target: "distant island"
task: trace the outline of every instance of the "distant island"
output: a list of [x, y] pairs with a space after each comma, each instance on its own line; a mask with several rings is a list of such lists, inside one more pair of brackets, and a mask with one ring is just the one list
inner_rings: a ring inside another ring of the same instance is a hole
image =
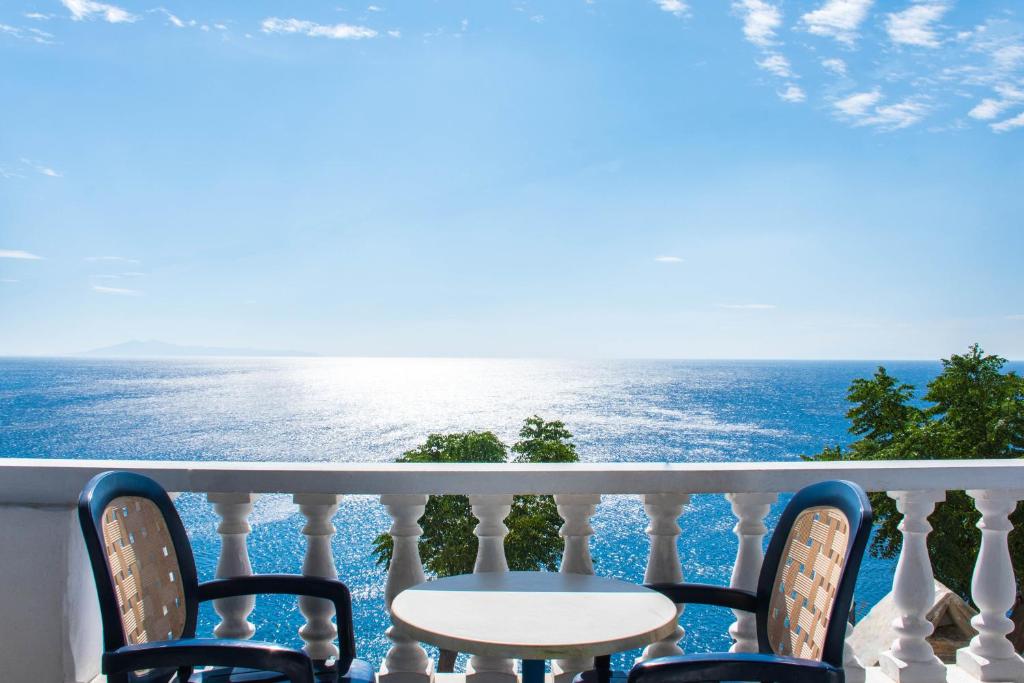
[[289, 350], [274, 350], [243, 348], [213, 347], [179, 345], [156, 340], [141, 341], [132, 340], [122, 343], [72, 354], [73, 356], [120, 358], [160, 358], [183, 357], [315, 357], [319, 354]]

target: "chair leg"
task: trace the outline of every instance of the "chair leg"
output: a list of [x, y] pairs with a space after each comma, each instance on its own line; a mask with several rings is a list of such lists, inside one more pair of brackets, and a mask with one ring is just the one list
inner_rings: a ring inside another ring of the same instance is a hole
[[597, 683], [610, 683], [611, 679], [611, 672], [610, 655], [595, 657], [594, 663]]

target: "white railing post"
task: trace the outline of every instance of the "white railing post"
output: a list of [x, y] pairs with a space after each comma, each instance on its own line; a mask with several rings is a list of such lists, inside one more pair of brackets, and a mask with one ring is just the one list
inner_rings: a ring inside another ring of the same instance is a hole
[[[762, 544], [767, 530], [764, 521], [769, 512], [771, 505], [777, 501], [777, 493], [730, 493], [725, 496], [730, 503], [737, 522], [733, 529], [738, 541], [737, 553], [731, 577], [730, 587], [750, 591], [756, 590], [764, 555]], [[741, 610], [734, 610], [736, 619], [728, 630], [734, 641], [729, 651], [754, 653], [758, 652], [758, 642], [755, 615]]]
[[[388, 609], [394, 599], [401, 591], [425, 581], [424, 574], [418, 548], [418, 541], [422, 531], [417, 522], [424, 512], [428, 496], [417, 494], [386, 494], [379, 497], [392, 519], [392, 524], [389, 532], [393, 542], [392, 553], [385, 590], [385, 598]], [[434, 677], [433, 664], [420, 644], [392, 624], [385, 633], [392, 643], [378, 674], [378, 683], [430, 683]]]
[[[556, 494], [554, 498], [558, 512], [563, 521], [559, 534], [563, 540], [563, 553], [559, 569], [562, 573], [585, 574], [594, 575], [594, 569], [589, 545], [590, 539], [594, 532], [590, 520], [601, 500], [600, 494]], [[593, 668], [593, 658], [571, 658], [554, 660], [552, 664], [552, 674], [554, 683], [570, 683], [578, 673]]]
[[979, 681], [1024, 681], [1024, 660], [1015, 651], [1007, 636], [1013, 629], [1013, 623], [1007, 616], [1016, 595], [1016, 584], [1007, 539], [1012, 526], [1008, 518], [1024, 495], [1024, 491], [988, 490], [967, 490], [982, 516], [977, 525], [982, 533], [981, 543], [972, 580], [972, 598], [981, 611], [970, 621], [978, 633], [971, 641], [968, 647], [957, 650], [957, 665]]
[[[297, 494], [292, 497], [307, 521], [301, 532], [306, 538], [306, 546], [302, 569], [303, 575], [337, 580], [338, 575], [330, 542], [336, 530], [331, 521], [338, 508], [340, 496], [331, 494]], [[298, 600], [301, 613], [305, 616], [306, 622], [298, 631], [305, 642], [304, 650], [313, 660], [324, 660], [338, 655], [338, 649], [334, 642], [337, 634], [336, 626], [332, 622], [335, 612], [333, 604], [325, 599], [302, 596]]]
[[850, 639], [853, 633], [853, 623], [847, 622], [844, 645], [843, 656], [843, 666], [845, 677], [845, 683], [864, 683], [866, 680], [866, 670], [863, 664], [857, 656]]
[[[510, 512], [513, 499], [513, 495], [473, 495], [469, 496], [473, 514], [479, 522], [474, 530], [478, 540], [478, 551], [473, 572], [508, 572], [508, 567], [504, 549], [504, 540], [508, 530], [503, 521]], [[517, 679], [513, 660], [494, 656], [472, 655], [466, 667], [466, 683], [514, 683]]]
[[[643, 495], [643, 504], [650, 521], [646, 532], [650, 539], [650, 550], [644, 578], [645, 583], [678, 583], [683, 581], [682, 565], [679, 554], [677, 543], [681, 530], [678, 521], [684, 506], [690, 502], [690, 494], [661, 493]], [[644, 661], [654, 658], [681, 654], [682, 650], [678, 643], [685, 634], [678, 621], [684, 609], [684, 605], [677, 605], [677, 625], [675, 631], [668, 637], [647, 647], [637, 661]]]
[[[248, 520], [256, 496], [246, 493], [210, 493], [206, 495], [220, 519], [216, 530], [222, 541], [215, 574], [217, 579], [251, 575], [252, 571], [247, 544], [247, 537], [251, 530]], [[218, 638], [241, 639], [250, 639], [255, 632], [255, 626], [247, 620], [255, 605], [255, 595], [217, 599], [213, 607], [222, 620], [214, 627], [214, 633]]]
[[893, 584], [893, 600], [901, 615], [892, 623], [897, 636], [890, 649], [879, 656], [879, 665], [883, 673], [898, 683], [937, 683], [946, 680], [946, 670], [926, 639], [933, 631], [933, 627], [926, 617], [933, 604], [935, 592], [934, 577], [927, 546], [927, 535], [932, 529], [927, 519], [937, 503], [945, 499], [945, 491], [890, 491], [887, 495], [896, 500], [898, 511], [904, 515], [899, 527], [902, 533], [902, 548], [896, 567]]

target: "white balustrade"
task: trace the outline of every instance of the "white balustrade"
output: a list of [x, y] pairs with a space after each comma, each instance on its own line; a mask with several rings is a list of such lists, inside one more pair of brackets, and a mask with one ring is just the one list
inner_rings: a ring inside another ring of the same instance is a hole
[[898, 683], [937, 683], [946, 680], [946, 670], [926, 639], [933, 631], [933, 626], [925, 616], [933, 604], [935, 593], [934, 576], [928, 552], [927, 537], [932, 528], [927, 520], [937, 503], [945, 499], [945, 491], [889, 491], [887, 495], [896, 500], [898, 511], [904, 515], [899, 527], [902, 534], [902, 549], [895, 572], [893, 584], [893, 599], [901, 615], [892, 623], [897, 636], [890, 649], [879, 656], [879, 665], [883, 673]]
[[[222, 540], [215, 575], [217, 579], [252, 575], [252, 570], [248, 550], [247, 539], [251, 529], [248, 520], [256, 496], [248, 493], [209, 493], [207, 497], [220, 519], [217, 530]], [[218, 638], [250, 639], [255, 631], [254, 625], [247, 620], [254, 608], [256, 596], [238, 596], [214, 601], [214, 609], [222, 620], [214, 627], [214, 633]]]
[[[417, 544], [422, 531], [418, 523], [419, 518], [423, 515], [427, 501], [427, 496], [418, 494], [384, 494], [379, 499], [393, 520], [389, 531], [393, 543], [385, 590], [385, 600], [388, 607], [401, 591], [423, 582], [425, 578]], [[393, 624], [385, 633], [392, 643], [378, 674], [378, 683], [430, 683], [434, 679], [433, 664], [420, 644]]]
[[[473, 530], [479, 543], [473, 572], [507, 572], [508, 567], [504, 549], [504, 541], [508, 531], [504, 521], [510, 512], [513, 499], [513, 495], [471, 495], [469, 498], [473, 514], [479, 522]], [[466, 683], [513, 683], [517, 680], [514, 661], [506, 658], [480, 655], [472, 655], [466, 667]]]
[[[770, 510], [771, 505], [777, 501], [777, 493], [731, 493], [726, 495], [737, 521], [733, 529], [738, 541], [737, 552], [729, 587], [750, 591], [756, 590], [764, 555], [763, 546], [763, 539], [767, 532], [764, 521]], [[755, 614], [740, 610], [733, 610], [736, 618], [728, 630], [734, 641], [729, 651], [753, 653], [758, 651], [758, 643]]]
[[[332, 522], [341, 494], [378, 494], [392, 519], [393, 552], [384, 593], [388, 606], [399, 592], [425, 580], [417, 546], [427, 495], [469, 495], [478, 521], [476, 571], [506, 571], [504, 521], [514, 494], [553, 495], [563, 522], [561, 572], [594, 573], [590, 552], [591, 518], [603, 495], [641, 495], [648, 516], [650, 544], [645, 581], [680, 582], [685, 568], [678, 555], [679, 519], [692, 493], [725, 493], [733, 508], [738, 547], [730, 585], [753, 589], [763, 558], [764, 520], [778, 492], [790, 492], [820, 480], [853, 479], [868, 491], [888, 491], [902, 515], [903, 546], [892, 581], [896, 640], [867, 673], [868, 680], [892, 679], [900, 683], [944, 682], [947, 668], [936, 658], [927, 640], [933, 629], [926, 617], [934, 598], [934, 578], [928, 554], [929, 515], [948, 490], [967, 490], [980, 513], [981, 543], [972, 584], [973, 599], [981, 611], [972, 622], [978, 633], [950, 668], [949, 681], [1024, 682], [1024, 663], [1006, 639], [1016, 583], [1007, 545], [1011, 514], [1024, 492], [1024, 460], [1008, 460], [809, 463], [590, 463], [538, 465], [406, 465], [402, 464], [88, 461], [6, 459], [0, 461], [0, 547], [20, 549], [0, 558], [0, 584], [17, 587], [0, 595], [0, 612], [16, 614], [33, 609], [33, 620], [0, 622], [0, 660], [15, 681], [43, 672], [32, 680], [89, 682], [98, 676], [101, 641], [95, 595], [74, 509], [81, 486], [99, 471], [128, 469], [150, 475], [169, 491], [205, 494], [217, 515], [221, 544], [216, 577], [251, 575], [248, 545], [252, 504], [260, 493], [290, 493], [305, 517], [304, 574], [334, 578], [338, 572], [331, 550]], [[392, 644], [380, 668], [378, 683], [433, 683], [434, 667], [423, 646], [394, 626], [386, 632]], [[314, 599], [299, 601], [307, 623], [300, 629], [310, 655], [320, 659], [334, 655], [333, 604]], [[252, 635], [252, 595], [216, 601], [218, 637], [247, 638]], [[472, 683], [515, 683], [508, 659], [473, 659]], [[738, 652], [756, 648], [756, 633], [747, 615], [738, 613], [730, 629]], [[593, 664], [588, 660], [563, 660], [552, 663], [556, 683]], [[645, 650], [645, 657], [678, 653], [682, 629]], [[849, 645], [843, 651], [848, 682], [861, 683], [866, 675]], [[374, 635], [358, 632], [360, 645]], [[39, 574], [43, 564], [56, 570]]]
[[863, 664], [857, 656], [850, 642], [850, 638], [853, 632], [853, 623], [847, 622], [843, 653], [843, 667], [845, 675], [845, 683], [864, 683], [866, 680], [866, 670]]
[[[338, 578], [330, 542], [336, 530], [331, 521], [338, 508], [340, 496], [331, 494], [295, 494], [293, 500], [307, 520], [301, 532], [306, 538], [306, 547], [302, 568], [303, 575], [331, 579]], [[334, 642], [338, 631], [332, 619], [335, 615], [335, 609], [332, 603], [325, 599], [303, 596], [298, 599], [300, 610], [307, 622], [298, 630], [305, 643], [304, 650], [313, 660], [325, 660], [338, 655], [338, 649]]]
[[[563, 541], [563, 551], [559, 571], [565, 573], [594, 575], [594, 569], [590, 549], [590, 538], [594, 532], [590, 520], [601, 500], [601, 496], [597, 494], [556, 494], [554, 498], [557, 510], [563, 521], [559, 534]], [[552, 674], [554, 683], [570, 683], [579, 672], [593, 668], [593, 658], [566, 658], [552, 661]]]
[[[645, 510], [650, 520], [646, 532], [650, 540], [650, 549], [644, 577], [644, 583], [678, 583], [683, 581], [682, 563], [679, 554], [677, 541], [681, 531], [678, 521], [684, 506], [690, 502], [690, 494], [672, 493], [645, 494], [642, 498]], [[677, 605], [677, 623], [675, 631], [668, 637], [645, 648], [641, 656], [637, 661], [645, 661], [653, 658], [681, 654], [682, 650], [678, 644], [685, 634], [678, 621], [684, 609], [684, 605]]]
[[1012, 528], [1008, 518], [1024, 495], [1024, 491], [982, 490], [968, 490], [982, 516], [977, 525], [982, 533], [981, 544], [972, 580], [972, 597], [980, 611], [970, 622], [978, 632], [967, 647], [957, 651], [957, 664], [969, 674], [980, 681], [1024, 681], [1024, 660], [1015, 651], [1007, 636], [1013, 629], [1013, 623], [1007, 616], [1016, 596], [1016, 583], [1007, 541], [1007, 537]]

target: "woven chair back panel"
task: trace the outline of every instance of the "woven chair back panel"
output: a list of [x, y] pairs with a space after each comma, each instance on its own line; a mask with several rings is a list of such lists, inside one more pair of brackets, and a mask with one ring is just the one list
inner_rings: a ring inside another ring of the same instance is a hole
[[776, 576], [768, 611], [767, 632], [769, 643], [776, 654], [820, 661], [839, 582], [845, 565], [850, 525], [845, 513], [833, 507], [813, 507], [802, 511], [797, 517], [789, 533]]
[[104, 511], [102, 521], [106, 558], [116, 595], [126, 640], [130, 644], [136, 644], [181, 638], [185, 622], [185, 602], [178, 559], [162, 513], [152, 500], [139, 497], [121, 497], [113, 500]]

